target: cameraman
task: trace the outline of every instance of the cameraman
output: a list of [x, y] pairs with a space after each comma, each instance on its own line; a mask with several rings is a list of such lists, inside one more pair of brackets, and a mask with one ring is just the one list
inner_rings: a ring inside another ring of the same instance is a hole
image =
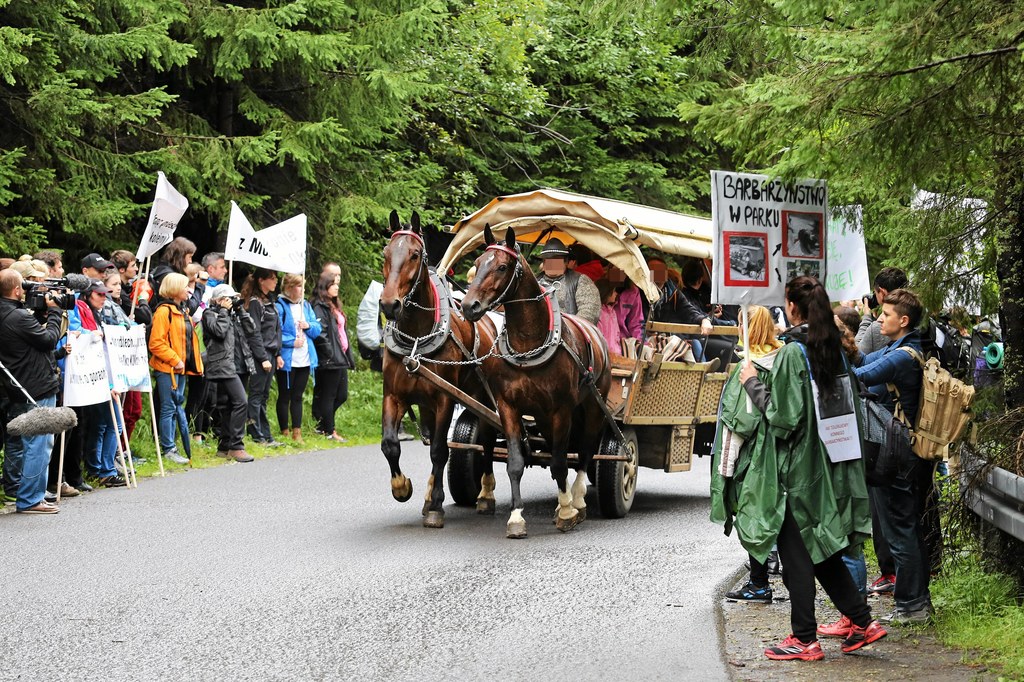
[[[862, 315], [862, 320], [855, 338], [861, 353], [867, 355], [886, 347], [890, 343], [890, 339], [883, 335], [881, 327], [881, 319], [876, 319], [871, 312], [870, 298], [865, 297], [858, 306], [859, 311]], [[887, 267], [879, 271], [873, 282], [873, 292], [877, 307], [882, 307], [889, 292], [908, 287], [908, 279], [906, 274], [903, 270], [893, 267]]]
[[[54, 350], [62, 334], [62, 310], [50, 296], [46, 297], [45, 324], [41, 324], [23, 304], [22, 276], [16, 271], [9, 269], [0, 272], [0, 360], [23, 387], [28, 391], [39, 406], [54, 407], [59, 386]], [[16, 510], [21, 513], [50, 514], [59, 512], [58, 507], [45, 502], [48, 466], [54, 439], [53, 433], [33, 436], [9, 437], [9, 445], [5, 460], [5, 469], [9, 468], [6, 460], [10, 460], [11, 470], [20, 469], [20, 478], [16, 495]], [[29, 411], [32, 407], [22, 392], [13, 386], [5, 376], [6, 393], [10, 403], [7, 418], [12, 419]]]
[[270, 372], [272, 366], [265, 349], [260, 334], [238, 295], [229, 284], [219, 284], [211, 290], [210, 306], [203, 313], [202, 321], [207, 351], [205, 366], [205, 378], [217, 387], [218, 403], [221, 412], [218, 456], [230, 458], [238, 462], [251, 462], [254, 458], [245, 451], [243, 441], [247, 412], [247, 397], [240, 375], [252, 375], [256, 369], [256, 363], [260, 364], [264, 372]]

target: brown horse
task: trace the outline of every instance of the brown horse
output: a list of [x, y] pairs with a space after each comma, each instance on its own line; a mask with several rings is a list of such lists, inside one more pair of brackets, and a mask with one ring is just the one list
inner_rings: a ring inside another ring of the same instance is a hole
[[[463, 311], [470, 320], [480, 319], [488, 311], [504, 304], [506, 322], [497, 346], [500, 353], [487, 356], [482, 367], [489, 383], [495, 388], [497, 408], [508, 445], [507, 470], [511, 481], [512, 511], [507, 526], [507, 536], [514, 539], [527, 536], [520, 487], [526, 460], [523, 414], [532, 415], [551, 450], [551, 474], [558, 487], [557, 528], [566, 532], [585, 519], [586, 469], [599, 445], [605, 417], [600, 405], [609, 391], [611, 377], [606, 343], [594, 326], [574, 316], [558, 313], [554, 292], [544, 292], [516, 246], [515, 232], [509, 228], [504, 244], [497, 244], [488, 225], [485, 229], [486, 250], [476, 261], [477, 273], [463, 302]], [[579, 447], [579, 463], [571, 490], [567, 486], [568, 465], [567, 452], [571, 441]], [[599, 397], [586, 383], [591, 382]]]
[[[390, 322], [384, 331], [382, 433], [382, 450], [390, 465], [392, 494], [401, 503], [412, 496], [412, 484], [399, 467], [401, 451], [398, 435], [402, 418], [411, 404], [419, 407], [421, 424], [430, 426], [432, 470], [423, 508], [424, 526], [440, 528], [444, 525], [444, 473], [449, 457], [447, 436], [455, 403], [452, 397], [424, 379], [407, 371], [402, 360], [413, 355], [426, 367], [450, 383], [477, 397], [484, 395], [482, 374], [473, 360], [476, 352], [486, 353], [494, 344], [495, 328], [489, 318], [479, 322], [467, 321], [454, 305], [444, 281], [429, 268], [425, 233], [421, 229], [418, 213], [413, 213], [411, 226], [403, 229], [396, 212], [391, 211], [392, 238], [385, 248], [383, 269], [384, 285], [379, 307]], [[481, 424], [481, 441], [485, 444], [484, 468], [477, 508], [481, 513], [494, 513], [494, 479], [491, 459], [494, 436]]]

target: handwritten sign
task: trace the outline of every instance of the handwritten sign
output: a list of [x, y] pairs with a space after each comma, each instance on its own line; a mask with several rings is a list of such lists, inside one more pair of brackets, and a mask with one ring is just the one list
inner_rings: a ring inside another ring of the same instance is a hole
[[824, 180], [804, 179], [787, 182], [761, 175], [712, 170], [712, 207], [714, 268], [712, 298], [716, 303], [778, 305], [784, 303], [785, 283], [802, 274], [823, 279], [826, 271], [827, 207], [827, 186]]
[[256, 232], [236, 203], [232, 201], [225, 255], [225, 260], [235, 260], [270, 269], [291, 273], [301, 273], [305, 272], [307, 219], [306, 214], [300, 214], [282, 222]]
[[71, 407], [92, 405], [107, 402], [110, 398], [110, 385], [108, 379], [106, 355], [103, 341], [98, 334], [84, 333], [71, 342], [72, 351], [66, 358], [64, 377], [64, 405]]
[[155, 253], [173, 240], [178, 223], [189, 205], [188, 200], [171, 185], [162, 171], [159, 171], [154, 201], [147, 226], [136, 255], [137, 259], [141, 260]]
[[104, 325], [104, 333], [112, 387], [119, 392], [133, 391], [152, 392], [148, 360], [148, 350], [144, 326], [140, 325], [127, 329], [119, 325]]
[[862, 211], [860, 206], [847, 206], [838, 208], [831, 212], [828, 225], [828, 268], [825, 285], [831, 301], [857, 300], [871, 292], [871, 283], [868, 271], [866, 250], [862, 226]]

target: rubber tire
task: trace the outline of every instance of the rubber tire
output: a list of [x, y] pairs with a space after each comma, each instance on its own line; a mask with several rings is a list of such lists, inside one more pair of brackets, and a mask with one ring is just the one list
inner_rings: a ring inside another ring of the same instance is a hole
[[[634, 429], [627, 427], [622, 427], [623, 439], [621, 452], [631, 455], [631, 462], [601, 460], [597, 462], [597, 483], [598, 505], [604, 518], [624, 518], [628, 513], [635, 497], [639, 466], [639, 455], [637, 438]], [[610, 454], [614, 451], [615, 437], [609, 434], [602, 439], [601, 453]]]
[[[449, 491], [456, 506], [473, 507], [481, 490], [481, 478], [483, 474], [483, 454], [477, 451], [459, 449], [451, 447], [447, 474]], [[452, 442], [473, 444], [477, 442], [478, 418], [469, 411], [463, 411], [457, 420], [452, 435]]]

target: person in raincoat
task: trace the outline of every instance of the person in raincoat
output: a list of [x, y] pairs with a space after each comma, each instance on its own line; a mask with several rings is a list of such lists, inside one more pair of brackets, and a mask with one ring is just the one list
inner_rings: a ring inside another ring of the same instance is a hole
[[[817, 279], [801, 275], [786, 285], [786, 315], [797, 327], [788, 334], [790, 341], [775, 354], [766, 378], [759, 378], [755, 363], [745, 362], [738, 378], [746, 392], [733, 411], [741, 412], [747, 435], [737, 459], [737, 471], [743, 465], [740, 459], [749, 458], [735, 501], [735, 526], [743, 546], [760, 561], [764, 561], [773, 544], [777, 544], [783, 568], [783, 580], [790, 594], [792, 634], [776, 646], [765, 649], [765, 655], [772, 660], [820, 660], [825, 656], [817, 640], [817, 624], [814, 610], [817, 579], [840, 612], [852, 622], [840, 648], [848, 654], [887, 635], [886, 631], [872, 616], [843, 561], [843, 551], [852, 543], [862, 542], [870, 533], [870, 518], [859, 431], [860, 403], [853, 388], [857, 384], [842, 353], [841, 339], [825, 289]], [[751, 407], [748, 414], [745, 403], [749, 395]]]
[[[712, 471], [712, 503], [711, 520], [731, 528], [739, 487], [750, 464], [750, 457], [739, 458], [743, 443], [755, 432], [763, 416], [757, 411], [746, 412], [745, 394], [739, 379], [740, 367], [736, 366], [724, 387]], [[750, 347], [743, 352], [743, 357], [750, 360], [759, 360], [763, 366], [769, 367], [774, 355], [784, 344], [777, 337], [774, 321], [768, 309], [761, 306], [750, 306], [748, 311], [749, 329], [747, 342]], [[777, 551], [770, 554], [766, 563], [749, 554], [750, 573], [748, 582], [742, 588], [727, 593], [725, 598], [739, 601], [771, 603], [773, 595], [769, 580], [770, 566], [778, 566]], [[758, 374], [765, 380], [769, 373], [763, 369]], [[736, 470], [737, 465], [742, 467], [741, 471]]]

